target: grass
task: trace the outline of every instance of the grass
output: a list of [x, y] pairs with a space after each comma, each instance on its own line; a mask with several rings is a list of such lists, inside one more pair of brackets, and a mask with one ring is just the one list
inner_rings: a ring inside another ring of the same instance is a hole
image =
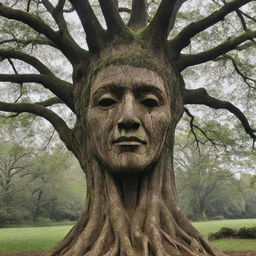
[[[40, 251], [48, 249], [54, 245], [65, 236], [72, 226], [70, 225], [65, 225], [63, 226], [32, 227], [6, 228], [0, 228], [0, 253], [16, 252], [35, 251]], [[223, 220], [219, 221], [197, 222], [192, 223], [202, 234], [207, 235], [210, 233], [218, 231], [222, 227], [229, 227], [233, 228], [238, 229], [242, 227], [247, 227], [256, 226], [256, 219], [246, 219], [242, 220]], [[226, 251], [235, 251], [256, 250], [256, 239], [220, 239], [212, 242], [215, 246], [221, 250]]]
[[[238, 229], [242, 227], [249, 227], [256, 226], [256, 219], [241, 219], [237, 220], [220, 220], [216, 221], [198, 222], [194, 222], [193, 224], [203, 235], [207, 236], [208, 234], [216, 232], [220, 230], [220, 228], [225, 227], [229, 227], [234, 229]], [[223, 251], [256, 251], [256, 239], [239, 239], [225, 238], [227, 239], [223, 239], [212, 241], [212, 244], [216, 247]]]
[[1, 228], [0, 231], [0, 253], [13, 252], [39, 251], [45, 250], [53, 246], [65, 236], [72, 226], [69, 225], [67, 226], [59, 226], [37, 227]]
[[204, 235], [208, 235], [208, 234], [216, 232], [220, 230], [220, 228], [225, 227], [229, 227], [234, 229], [238, 229], [242, 227], [251, 227], [256, 226], [256, 219], [238, 219], [234, 220], [221, 220], [215, 221], [197, 222], [193, 222], [193, 225]]

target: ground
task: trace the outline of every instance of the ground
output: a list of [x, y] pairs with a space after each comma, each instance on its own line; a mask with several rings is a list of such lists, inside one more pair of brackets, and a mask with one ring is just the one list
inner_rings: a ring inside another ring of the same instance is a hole
[[[26, 252], [22, 253], [14, 253], [0, 254], [0, 256], [40, 256], [40, 252]], [[234, 256], [256, 256], [256, 251], [245, 251], [243, 252], [230, 252], [226, 253], [227, 255]]]

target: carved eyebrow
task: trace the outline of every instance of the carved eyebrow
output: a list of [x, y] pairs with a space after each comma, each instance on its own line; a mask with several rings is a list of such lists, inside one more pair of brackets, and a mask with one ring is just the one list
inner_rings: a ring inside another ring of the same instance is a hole
[[144, 92], [152, 93], [156, 95], [162, 99], [164, 98], [164, 95], [162, 91], [157, 87], [152, 85], [142, 84], [137, 84], [135, 87], [135, 92], [143, 93]]
[[92, 95], [92, 97], [94, 97], [102, 94], [108, 92], [114, 92], [114, 94], [118, 94], [125, 89], [123, 88], [122, 87], [115, 84], [106, 84], [104, 85], [103, 85], [95, 91]]

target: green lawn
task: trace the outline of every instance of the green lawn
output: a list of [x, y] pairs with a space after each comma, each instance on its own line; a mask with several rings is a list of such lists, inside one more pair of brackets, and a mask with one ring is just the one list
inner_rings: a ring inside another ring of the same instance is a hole
[[[67, 225], [63, 226], [34, 227], [5, 228], [0, 228], [0, 253], [14, 252], [31, 251], [40, 251], [48, 249], [62, 239], [71, 227], [71, 225]], [[244, 220], [227, 220], [219, 221], [197, 222], [193, 223], [198, 230], [205, 235], [207, 235], [210, 233], [218, 231], [222, 227], [229, 227], [237, 229], [241, 227], [248, 226], [256, 226], [256, 219], [246, 219]], [[252, 250], [256, 250], [256, 239], [223, 239], [212, 242], [215, 246], [224, 251], [235, 251]]]
[[207, 235], [210, 233], [213, 233], [218, 231], [223, 227], [228, 227], [236, 229], [238, 229], [242, 227], [249, 227], [256, 226], [256, 219], [239, 219], [237, 220], [220, 220], [216, 221], [198, 222], [194, 222], [193, 224], [202, 234]]
[[33, 227], [11, 228], [0, 228], [0, 253], [11, 252], [16, 252], [37, 251], [46, 250], [54, 245], [65, 236], [72, 226], [69, 225], [67, 226], [61, 226], [39, 227]]
[[[256, 219], [242, 219], [238, 220], [223, 220], [215, 221], [199, 222], [195, 222], [193, 223], [196, 228], [203, 234], [207, 236], [209, 233], [213, 233], [219, 231], [221, 227], [228, 227], [236, 229], [238, 229], [242, 227], [249, 227], [256, 226]], [[223, 239], [212, 241], [212, 244], [218, 248], [223, 251], [238, 251], [255, 250], [256, 252], [256, 239], [233, 239], [229, 238], [227, 239]]]

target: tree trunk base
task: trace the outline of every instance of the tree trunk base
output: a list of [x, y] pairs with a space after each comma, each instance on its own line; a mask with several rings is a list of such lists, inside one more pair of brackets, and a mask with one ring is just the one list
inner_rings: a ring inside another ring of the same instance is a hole
[[[207, 239], [202, 236], [189, 222], [180, 211], [175, 198], [175, 192], [171, 190], [170, 172], [165, 171], [169, 169], [156, 167], [161, 172], [153, 171], [141, 174], [135, 174], [119, 177], [113, 175], [108, 172], [100, 170], [97, 174], [97, 178], [93, 180], [94, 184], [94, 189], [90, 190], [84, 212], [78, 222], [64, 239], [52, 249], [43, 255], [46, 256], [55, 256], [59, 255], [72, 256], [224, 256], [224, 254], [210, 245]], [[94, 169], [94, 176], [98, 168], [96, 163]]]

